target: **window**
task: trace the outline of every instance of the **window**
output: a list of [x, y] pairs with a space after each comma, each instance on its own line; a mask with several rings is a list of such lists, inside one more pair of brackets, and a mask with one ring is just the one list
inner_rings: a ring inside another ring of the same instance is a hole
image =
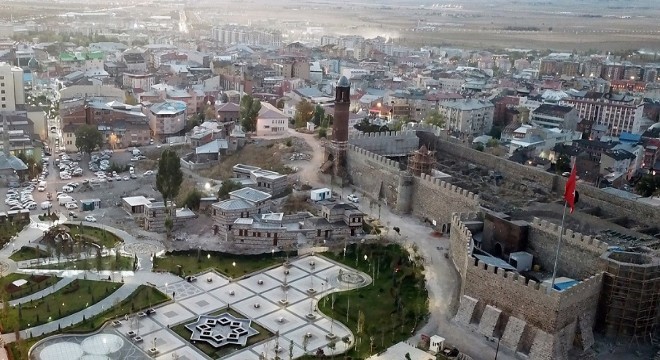
[[0, 90], [0, 94], [5, 94], [5, 90]]
[[5, 101], [7, 99], [5, 97], [1, 97], [0, 99], [1, 101]]

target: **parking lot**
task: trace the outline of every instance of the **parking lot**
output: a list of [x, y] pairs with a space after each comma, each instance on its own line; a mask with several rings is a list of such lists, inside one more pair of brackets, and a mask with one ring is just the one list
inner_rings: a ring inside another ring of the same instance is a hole
[[[43, 214], [47, 211], [41, 209], [41, 204], [48, 200], [48, 193], [51, 197], [52, 211], [64, 214], [71, 220], [83, 220], [87, 215], [91, 215], [99, 222], [127, 229], [134, 227], [130, 216], [120, 206], [122, 197], [142, 195], [146, 197], [161, 198], [155, 187], [155, 174], [144, 176], [149, 166], [153, 166], [153, 162], [143, 160], [135, 161], [133, 154], [125, 149], [121, 149], [111, 154], [108, 163], [123, 166], [133, 163], [135, 178], [130, 178], [129, 172], [125, 171], [117, 174], [122, 178], [118, 182], [115, 178], [101, 182], [95, 172], [89, 170], [89, 155], [82, 156], [77, 166], [82, 169], [82, 175], [64, 179], [60, 179], [60, 171], [54, 160], [61, 157], [61, 154], [52, 154], [48, 162], [43, 165], [48, 168], [49, 173], [45, 178], [46, 185], [44, 191], [38, 191], [39, 180], [34, 185], [34, 189], [31, 194], [33, 200], [37, 205], [36, 209], [31, 209], [31, 215]], [[57, 192], [63, 192], [63, 187], [71, 183], [79, 184], [70, 193], [66, 193], [77, 205], [77, 209], [67, 210], [64, 204], [60, 206], [57, 197]], [[87, 199], [100, 199], [100, 207], [90, 211], [82, 211], [80, 201]], [[0, 211], [6, 211], [11, 208], [4, 201], [0, 203]], [[74, 219], [68, 215], [71, 210], [78, 217]], [[67, 154], [73, 160], [77, 159], [75, 154]], [[15, 189], [20, 194], [25, 187]], [[3, 189], [3, 195], [6, 195], [9, 189]], [[95, 152], [97, 156], [101, 153]]]

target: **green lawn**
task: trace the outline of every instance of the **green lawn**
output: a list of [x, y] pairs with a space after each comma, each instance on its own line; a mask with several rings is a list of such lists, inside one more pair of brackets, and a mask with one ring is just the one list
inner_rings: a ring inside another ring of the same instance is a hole
[[166, 301], [170, 298], [155, 288], [145, 285], [141, 285], [127, 298], [119, 304], [83, 323], [66, 328], [66, 332], [81, 333], [94, 331], [102, 326], [106, 322], [113, 319], [122, 318], [127, 314], [138, 312], [145, 309], [153, 307]]
[[99, 260], [96, 258], [62, 262], [58, 264], [41, 265], [33, 267], [39, 269], [55, 269], [59, 270], [64, 269], [91, 270], [93, 269], [98, 270], [133, 270], [134, 257], [128, 257], [120, 256], [118, 262], [115, 256], [105, 256], [107, 257], [102, 257], [99, 265]]
[[23, 329], [45, 323], [49, 321], [58, 319], [77, 312], [97, 302], [110, 295], [121, 286], [121, 284], [109, 282], [86, 280], [74, 280], [72, 283], [54, 293], [47, 296], [42, 299], [29, 302], [9, 309], [1, 313], [2, 322], [10, 330], [14, 329], [17, 324], [19, 328]]
[[[167, 271], [177, 275], [186, 276], [186, 275], [198, 273], [206, 269], [212, 268], [221, 273], [232, 278], [237, 278], [253, 272], [285, 261], [285, 254], [281, 252], [277, 252], [274, 254], [246, 255], [235, 255], [226, 253], [216, 252], [201, 251], [198, 261], [197, 250], [185, 251], [167, 253], [164, 258], [156, 258], [154, 262], [154, 271]], [[182, 266], [180, 274], [178, 265]]]
[[22, 222], [8, 223], [10, 222], [0, 224], [0, 248], [10, 241], [12, 237], [19, 233], [30, 221], [25, 222], [23, 221]]
[[[428, 314], [428, 297], [421, 265], [416, 266], [409, 261], [407, 252], [398, 245], [383, 246], [370, 244], [349, 246], [345, 258], [342, 253], [336, 254], [328, 253], [323, 255], [351, 267], [356, 268], [375, 277], [374, 283], [366, 287], [351, 291], [332, 294], [319, 301], [319, 309], [324, 313], [338, 320], [349, 327], [355, 335], [358, 344], [346, 354], [355, 359], [367, 358], [371, 354], [377, 353], [396, 343], [409, 338], [416, 328], [423, 325]], [[340, 338], [336, 345], [339, 350], [346, 346]], [[370, 340], [373, 336], [373, 350], [370, 350]], [[358, 332], [358, 322], [362, 327], [362, 333]], [[369, 261], [363, 260], [366, 254]], [[334, 297], [334, 309], [331, 303]]]
[[47, 257], [49, 256], [48, 252], [43, 249], [38, 249], [31, 247], [23, 246], [9, 257], [12, 260], [17, 261], [21, 261], [34, 259]]
[[[21, 298], [27, 296], [44, 289], [58, 282], [60, 278], [52, 276], [35, 275], [12, 273], [0, 278], [0, 298], [6, 298], [7, 301]], [[28, 283], [16, 289], [11, 283], [20, 279], [24, 279], [28, 281]]]
[[73, 225], [66, 225], [70, 230], [71, 237], [75, 237], [75, 235], [82, 234], [84, 239], [95, 243], [103, 247], [108, 248], [114, 248], [116, 244], [122, 242], [122, 239], [117, 236], [111, 232], [105, 230], [87, 226]]
[[[99, 328], [107, 321], [117, 318], [121, 318], [126, 314], [136, 312], [159, 304], [169, 299], [162, 293], [154, 288], [142, 285], [135, 292], [117, 306], [103, 313], [98, 315], [83, 323], [62, 329], [66, 333], [83, 333], [95, 331]], [[35, 343], [54, 334], [47, 334], [27, 339], [20, 339], [19, 341], [10, 343], [7, 347], [13, 359], [28, 359], [28, 351]]]
[[[214, 348], [210, 344], [203, 342], [199, 342], [191, 345], [196, 347], [210, 357], [216, 359], [226, 356], [236, 351], [245, 348], [239, 345], [226, 345], [218, 349]], [[253, 321], [250, 325], [259, 333], [247, 339], [246, 347], [247, 347], [272, 337], [275, 335]], [[190, 340], [191, 332], [184, 326], [187, 324], [180, 324], [171, 328], [173, 331], [186, 340]], [[219, 315], [226, 312], [240, 318], [250, 318], [230, 308], [225, 308], [210, 314], [211, 315]], [[284, 339], [282, 339], [281, 347], [288, 349], [288, 345]]]

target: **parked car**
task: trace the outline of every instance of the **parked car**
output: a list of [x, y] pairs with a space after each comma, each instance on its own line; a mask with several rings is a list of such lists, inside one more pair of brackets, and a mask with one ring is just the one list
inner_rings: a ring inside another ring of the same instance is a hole
[[356, 195], [352, 194], [351, 194], [349, 195], [348, 195], [347, 199], [352, 202], [355, 203], [359, 203], [359, 199]]
[[69, 217], [74, 218], [78, 218], [78, 217], [77, 213], [73, 212], [74, 211], [69, 211], [68, 214]]
[[78, 208], [78, 205], [74, 202], [70, 202], [65, 204], [65, 208], [68, 210], [73, 210]]
[[95, 222], [97, 221], [94, 216], [90, 215], [86, 215], [88, 216], [85, 216], [84, 220], [90, 222]]
[[46, 210], [52, 208], [52, 203], [49, 201], [45, 201], [40, 204], [40, 208], [43, 210]]
[[147, 170], [146, 172], [145, 170], [144, 176], [149, 176], [154, 174], [155, 173], [151, 170]]

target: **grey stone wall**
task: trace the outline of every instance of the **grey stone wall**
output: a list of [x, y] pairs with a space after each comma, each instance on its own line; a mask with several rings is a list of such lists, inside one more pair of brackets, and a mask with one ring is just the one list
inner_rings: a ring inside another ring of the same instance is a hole
[[[417, 125], [413, 127], [405, 126], [402, 131], [416, 131], [420, 139], [420, 145], [425, 143], [432, 144], [432, 148], [444, 157], [460, 159], [492, 169], [500, 171], [506, 177], [517, 179], [526, 179], [545, 186], [549, 190], [556, 193], [559, 199], [563, 193], [566, 179], [560, 176], [532, 167], [512, 162], [504, 158], [498, 157], [469, 148], [466, 143], [454, 138], [449, 137], [440, 129], [434, 126]], [[597, 206], [606, 214], [613, 216], [626, 216], [634, 219], [648, 226], [655, 226], [660, 223], [660, 211], [652, 206], [611, 195], [595, 187], [584, 184], [578, 184], [578, 190], [580, 194], [580, 202], [589, 206]]]
[[414, 131], [404, 131], [400, 132], [372, 133], [363, 133], [352, 135], [349, 139], [349, 144], [361, 148], [379, 155], [388, 156], [404, 156], [414, 151], [419, 149], [419, 139]]
[[[603, 266], [599, 259], [602, 254], [607, 251], [607, 244], [568, 229], [563, 236], [562, 245], [558, 262], [558, 276], [564, 276], [580, 280], [604, 270]], [[547, 221], [535, 218], [530, 225], [527, 251], [534, 255], [534, 264], [539, 264], [543, 271], [552, 271], [559, 237], [560, 227]]]
[[414, 184], [412, 194], [412, 211], [413, 215], [436, 221], [436, 228], [442, 231], [448, 228], [451, 222], [451, 217], [453, 213], [464, 213], [476, 211], [479, 207], [479, 197], [473, 193], [455, 186], [449, 183], [432, 178], [430, 175], [422, 174], [422, 176], [413, 178]]
[[348, 158], [346, 166], [352, 183], [366, 194], [373, 199], [381, 199], [392, 208], [396, 207], [398, 194], [399, 174], [399, 170], [398, 163], [387, 158], [349, 144]]

